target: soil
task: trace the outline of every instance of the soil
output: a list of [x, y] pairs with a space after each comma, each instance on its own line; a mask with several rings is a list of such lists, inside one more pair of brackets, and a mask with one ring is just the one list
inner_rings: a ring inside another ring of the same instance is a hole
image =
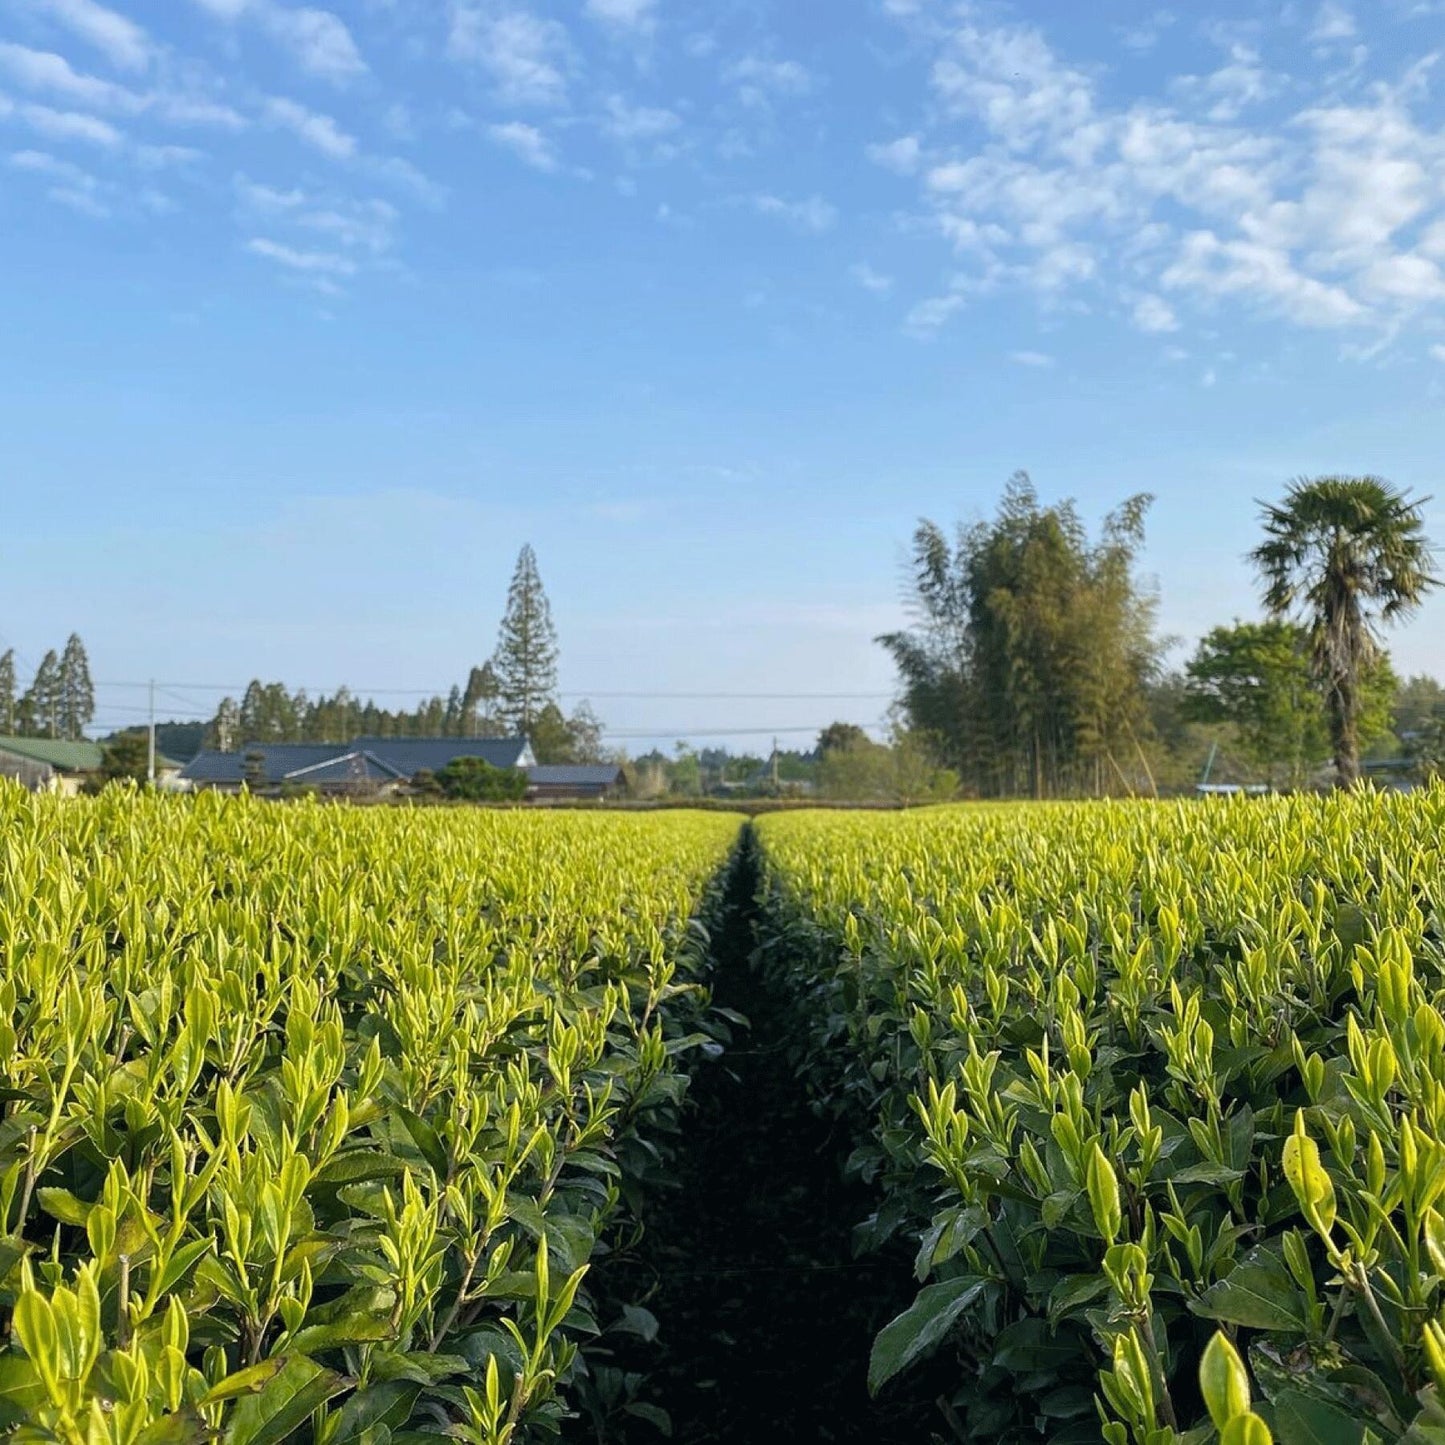
[[[770, 1445], [774, 1442], [867, 1442], [871, 1445], [925, 1445], [941, 1420], [924, 1378], [894, 1382], [880, 1401], [871, 1401], [865, 1387], [870, 1346], [878, 1329], [912, 1302], [915, 1290], [908, 1250], [854, 1259], [851, 1233], [877, 1204], [869, 1188], [844, 1179], [843, 1165], [852, 1142], [812, 1111], [790, 1058], [789, 1007], [753, 968], [755, 864], [746, 843], [731, 876], [725, 919], [713, 939], [715, 1004], [745, 1014], [751, 1023], [718, 1060], [697, 1065], [685, 1125], [670, 1171], [678, 1187], [648, 1199], [643, 1243], [598, 1265], [591, 1284], [602, 1291], [603, 1311], [642, 1301], [659, 1322], [656, 1340], [621, 1344], [616, 1363], [645, 1377], [634, 1399], [666, 1410], [678, 1445]], [[655, 1442], [663, 1438], [653, 1426], [615, 1415], [605, 1426], [594, 1425], [575, 1436], [579, 1440]]]

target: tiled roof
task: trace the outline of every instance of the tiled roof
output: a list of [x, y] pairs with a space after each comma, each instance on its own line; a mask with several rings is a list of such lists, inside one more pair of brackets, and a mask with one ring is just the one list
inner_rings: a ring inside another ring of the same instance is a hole
[[423, 770], [437, 771], [456, 757], [477, 757], [498, 768], [525, 767], [534, 760], [526, 738], [462, 738], [414, 739], [363, 737], [354, 740], [350, 746], [357, 750], [364, 751], [397, 768], [408, 778]]
[[[489, 739], [406, 739], [360, 738], [348, 744], [250, 744], [233, 753], [201, 752], [179, 774], [182, 780], [204, 784], [240, 784], [254, 771], [264, 783], [275, 784], [287, 781], [317, 784], [363, 779], [379, 782], [410, 779], [423, 770], [437, 771], [456, 757], [479, 757], [499, 768], [526, 767], [532, 759], [530, 747], [525, 738]], [[248, 764], [248, 757], [259, 756], [259, 765]]]
[[544, 786], [606, 787], [615, 785], [623, 776], [621, 768], [613, 764], [595, 765], [560, 764], [556, 765], [535, 765], [527, 769], [528, 781], [534, 785]]
[[64, 741], [40, 738], [0, 736], [0, 751], [19, 757], [48, 764], [62, 771], [88, 771], [98, 769], [102, 762], [102, 749], [99, 744], [88, 740]]

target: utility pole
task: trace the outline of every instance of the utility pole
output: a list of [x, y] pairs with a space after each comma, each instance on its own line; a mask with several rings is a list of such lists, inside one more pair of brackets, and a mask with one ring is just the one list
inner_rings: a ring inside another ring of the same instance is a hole
[[147, 771], [148, 786], [154, 788], [156, 780], [156, 731], [155, 708], [155, 683], [151, 679], [149, 686], [148, 766]]
[[771, 770], [771, 779], [774, 796], [780, 792], [778, 739], [774, 737], [772, 741]]

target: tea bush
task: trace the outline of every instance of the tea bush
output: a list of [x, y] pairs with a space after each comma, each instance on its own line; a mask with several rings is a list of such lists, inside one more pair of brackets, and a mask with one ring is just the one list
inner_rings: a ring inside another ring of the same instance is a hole
[[659, 1162], [652, 1134], [675, 1117], [706, 996], [695, 970], [706, 938], [698, 921], [737, 831], [736, 819], [695, 815], [645, 817], [287, 807], [209, 796], [186, 801], [111, 790], [95, 801], [34, 798], [6, 785], [0, 795], [0, 1297], [9, 1331], [0, 1359], [0, 1427], [17, 1439], [92, 1445], [274, 1445], [280, 1441], [498, 1445], [557, 1425], [579, 1338], [594, 1330], [583, 1285], [588, 1262], [625, 1192], [644, 1187]]
[[1284, 1442], [1445, 1441], [1445, 1217], [1445, 787], [1427, 793], [1210, 802], [964, 807], [897, 815], [783, 814], [762, 819], [764, 964], [791, 989], [810, 1032], [803, 1069], [820, 1105], [850, 1121], [862, 1141], [853, 1166], [883, 1188], [860, 1247], [910, 1231], [917, 1241], [917, 1301], [877, 1337], [870, 1376], [875, 1389], [941, 1344], [957, 1357], [957, 1390], [941, 1403], [953, 1434], [971, 1440]]

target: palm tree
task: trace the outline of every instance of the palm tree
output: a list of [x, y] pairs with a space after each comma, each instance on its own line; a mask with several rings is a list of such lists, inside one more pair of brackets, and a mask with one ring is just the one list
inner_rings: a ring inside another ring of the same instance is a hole
[[1262, 504], [1266, 540], [1249, 555], [1265, 585], [1265, 605], [1276, 618], [1295, 613], [1308, 630], [1313, 670], [1324, 696], [1339, 786], [1349, 788], [1359, 781], [1359, 724], [1362, 702], [1361, 679], [1381, 653], [1376, 622], [1399, 620], [1418, 608], [1426, 592], [1437, 584], [1430, 545], [1423, 533], [1420, 509], [1429, 498], [1415, 500], [1378, 477], [1300, 479], [1291, 485], [1281, 505]]

